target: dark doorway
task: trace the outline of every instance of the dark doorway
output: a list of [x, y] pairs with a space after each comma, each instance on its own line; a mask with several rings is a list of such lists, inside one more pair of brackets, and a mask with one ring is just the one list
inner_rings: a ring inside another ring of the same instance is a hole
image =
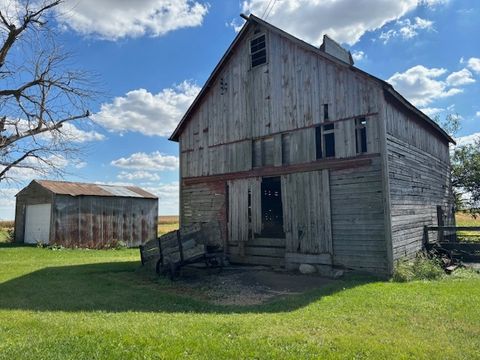
[[262, 210], [262, 236], [271, 237], [284, 237], [283, 224], [283, 214], [281, 192], [281, 181], [280, 177], [262, 178], [261, 190], [262, 194], [261, 202]]

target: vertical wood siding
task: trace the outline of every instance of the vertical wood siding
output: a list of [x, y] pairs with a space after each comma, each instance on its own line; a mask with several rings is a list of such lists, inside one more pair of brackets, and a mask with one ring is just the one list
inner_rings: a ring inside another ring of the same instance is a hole
[[[228, 221], [229, 235], [229, 242], [233, 244], [241, 243], [245, 243], [256, 234], [260, 233], [262, 229], [261, 196], [261, 178], [248, 178], [228, 181], [229, 194], [228, 198], [229, 204], [229, 217]], [[249, 196], [250, 191], [251, 213], [251, 219], [249, 219], [249, 206], [248, 202]]]
[[[355, 118], [379, 112], [378, 100], [383, 94], [377, 83], [359, 73], [320, 57], [316, 54], [301, 47], [278, 34], [266, 31], [268, 58], [267, 64], [250, 69], [249, 44], [248, 39], [239, 45], [194, 113], [180, 136], [182, 176], [187, 177], [203, 176], [250, 170], [252, 166], [252, 139], [291, 131], [291, 164], [315, 161], [315, 131], [312, 126], [323, 123], [323, 104], [329, 104], [329, 120], [350, 119], [335, 123], [336, 149], [336, 158], [356, 156], [355, 141]], [[368, 116], [368, 153], [378, 153], [378, 116]], [[275, 166], [281, 165], [281, 151], [275, 151]], [[281, 137], [275, 140], [276, 150], [280, 149]]]
[[329, 170], [311, 172], [291, 174], [282, 176], [282, 196], [284, 224], [284, 229], [286, 237], [286, 251], [290, 253], [315, 254], [328, 253], [332, 254], [332, 242], [330, 208], [330, 195]]

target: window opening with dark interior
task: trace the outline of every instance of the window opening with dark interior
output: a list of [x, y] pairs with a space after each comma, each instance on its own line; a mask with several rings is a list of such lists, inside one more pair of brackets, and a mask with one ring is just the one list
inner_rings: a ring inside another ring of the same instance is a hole
[[250, 46], [251, 66], [252, 68], [266, 63], [266, 38], [265, 34], [263, 34], [255, 38], [250, 41]]
[[356, 150], [357, 154], [364, 153], [368, 152], [367, 151], [367, 134], [366, 129], [367, 123], [366, 119], [364, 117], [355, 119], [355, 126], [356, 146]]

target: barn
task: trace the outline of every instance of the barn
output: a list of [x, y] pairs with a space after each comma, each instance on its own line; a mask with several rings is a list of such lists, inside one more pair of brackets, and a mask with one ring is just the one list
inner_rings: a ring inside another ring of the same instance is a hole
[[309, 44], [250, 14], [245, 23], [169, 139], [180, 144], [180, 226], [221, 220], [223, 231], [222, 240], [230, 261], [235, 263], [269, 265], [296, 268], [301, 264], [361, 270], [384, 275], [391, 274], [397, 260], [413, 256], [422, 247], [423, 227], [440, 223], [453, 225], [453, 200], [450, 181], [449, 144], [455, 141], [431, 119], [411, 104], [389, 84], [355, 67], [350, 53], [326, 35], [320, 48]]
[[16, 196], [15, 233], [15, 241], [20, 243], [37, 244], [35, 243], [54, 244], [70, 247], [104, 248], [113, 246], [122, 242], [128, 246], [136, 246], [157, 237], [158, 207], [158, 198], [144, 190], [133, 186], [117, 186], [70, 182], [42, 180], [33, 180], [30, 184], [20, 191]]

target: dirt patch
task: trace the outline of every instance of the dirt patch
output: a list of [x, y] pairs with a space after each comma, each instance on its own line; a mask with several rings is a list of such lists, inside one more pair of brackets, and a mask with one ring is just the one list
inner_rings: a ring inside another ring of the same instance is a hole
[[274, 271], [268, 268], [260, 267], [229, 267], [214, 272], [199, 268], [190, 267], [182, 269], [181, 277], [173, 283], [171, 289], [175, 292], [191, 296], [195, 294], [198, 297], [218, 305], [235, 305], [244, 306], [261, 304], [277, 297], [300, 294], [306, 291], [324, 286], [334, 281], [314, 275], [309, 276], [280, 271]]

